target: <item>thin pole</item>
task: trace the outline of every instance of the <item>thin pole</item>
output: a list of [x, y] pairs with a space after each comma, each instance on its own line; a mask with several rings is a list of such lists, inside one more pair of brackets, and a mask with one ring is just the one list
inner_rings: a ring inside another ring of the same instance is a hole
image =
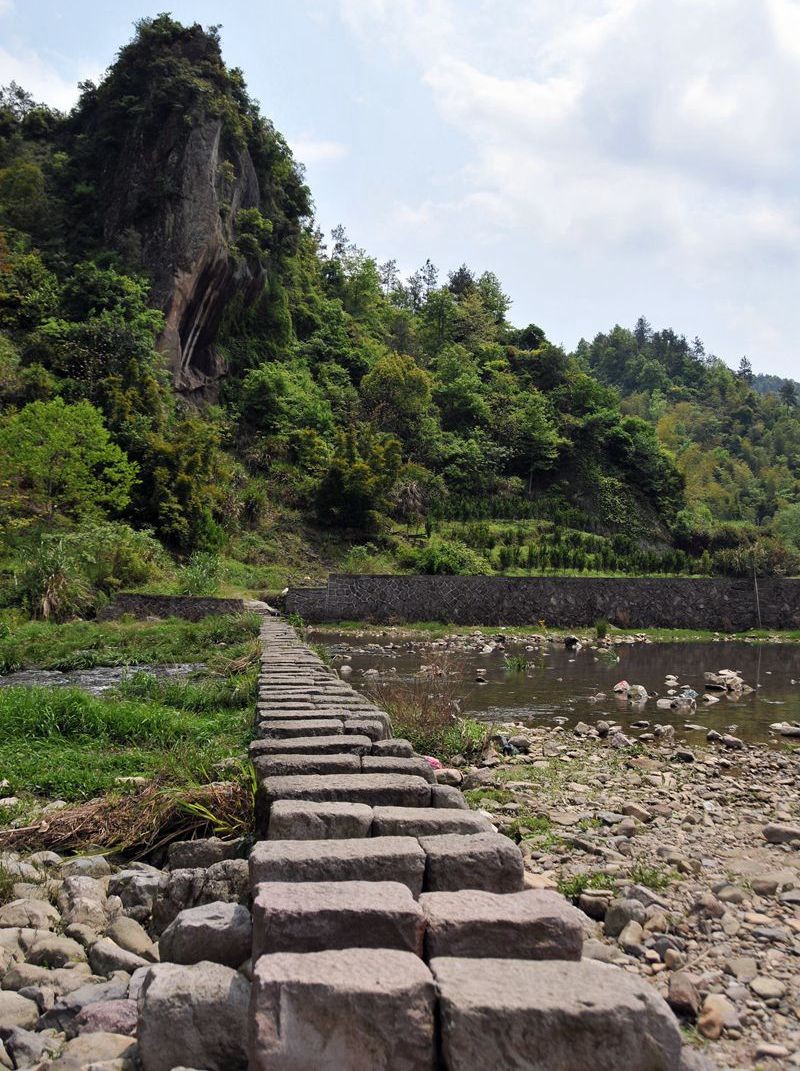
[[762, 629], [762, 624], [760, 608], [760, 602], [756, 568], [755, 550], [753, 547], [753, 557], [752, 555], [753, 570], [754, 586], [757, 614], [758, 628]]

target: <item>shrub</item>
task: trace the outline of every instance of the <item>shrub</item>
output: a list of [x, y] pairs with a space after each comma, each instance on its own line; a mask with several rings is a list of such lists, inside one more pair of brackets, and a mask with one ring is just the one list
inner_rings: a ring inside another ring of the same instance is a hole
[[221, 562], [219, 556], [209, 552], [201, 551], [193, 554], [186, 565], [180, 571], [178, 582], [178, 590], [180, 594], [193, 596], [212, 595], [218, 591], [220, 582], [221, 568]]
[[491, 725], [460, 717], [458, 706], [458, 676], [446, 660], [442, 660], [425, 673], [417, 676], [410, 682], [395, 682], [376, 685], [372, 690], [373, 699], [391, 716], [394, 734], [411, 742], [416, 752], [447, 760], [458, 754], [477, 758], [483, 753], [492, 730]]
[[415, 565], [419, 572], [430, 575], [477, 575], [491, 573], [491, 568], [487, 560], [459, 540], [445, 540], [433, 535], [416, 555]]

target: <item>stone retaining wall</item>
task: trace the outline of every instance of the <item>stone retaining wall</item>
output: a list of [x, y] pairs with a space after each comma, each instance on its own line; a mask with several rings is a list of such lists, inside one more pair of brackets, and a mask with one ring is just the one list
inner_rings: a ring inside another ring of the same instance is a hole
[[[623, 628], [669, 627], [742, 631], [760, 624], [754, 581], [722, 578], [579, 578], [471, 576], [379, 576], [338, 574], [330, 576], [326, 588], [293, 588], [286, 597], [286, 613], [296, 613], [309, 623], [353, 620], [383, 623], [434, 620], [458, 624], [533, 625], [540, 621], [551, 627], [587, 627], [602, 617]], [[800, 628], [800, 580], [771, 578], [758, 580], [761, 625], [771, 629]]]
[[139, 619], [150, 617], [168, 618], [176, 617], [191, 621], [196, 621], [211, 615], [241, 614], [245, 609], [244, 600], [235, 598], [219, 598], [209, 597], [153, 595], [130, 593], [121, 593], [97, 615], [99, 620], [115, 620], [127, 614]]

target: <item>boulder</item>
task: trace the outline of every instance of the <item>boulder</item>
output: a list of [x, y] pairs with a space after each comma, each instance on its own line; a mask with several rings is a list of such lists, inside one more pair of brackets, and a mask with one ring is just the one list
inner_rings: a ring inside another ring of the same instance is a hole
[[252, 925], [250, 913], [243, 905], [221, 902], [216, 902], [182, 910], [161, 935], [159, 949], [162, 961], [183, 964], [194, 964], [206, 961], [223, 964], [237, 969], [250, 955], [252, 943]]
[[124, 950], [150, 962], [155, 962], [158, 958], [158, 950], [143, 927], [133, 919], [126, 916], [120, 916], [108, 929], [106, 935]]
[[244, 858], [244, 841], [240, 838], [229, 842], [217, 837], [212, 837], [185, 841], [178, 841], [171, 844], [168, 850], [168, 858], [170, 869], [188, 869], [202, 867], [206, 868], [214, 864], [229, 859]]
[[15, 927], [51, 930], [60, 922], [60, 916], [58, 911], [52, 904], [36, 899], [18, 899], [0, 907], [0, 928]]
[[75, 1017], [73, 1027], [78, 1034], [102, 1032], [135, 1037], [137, 1026], [137, 1002], [130, 999], [99, 1001], [85, 1006]]
[[48, 1071], [86, 1071], [95, 1065], [102, 1065], [106, 1062], [120, 1061], [112, 1065], [115, 1071], [134, 1071], [137, 1051], [136, 1043], [131, 1037], [112, 1033], [97, 1032], [80, 1035], [67, 1043], [59, 1057], [49, 1064]]
[[164, 887], [153, 906], [153, 931], [159, 935], [183, 909], [219, 901], [246, 904], [250, 901], [250, 888], [248, 862], [244, 859], [222, 860], [208, 868], [180, 869], [171, 872]]
[[139, 999], [138, 1042], [143, 1071], [170, 1071], [180, 1065], [197, 1067], [209, 1071], [247, 1071], [247, 1057], [245, 1046], [248, 1030], [250, 985], [242, 975], [222, 964], [204, 963], [188, 966], [164, 963], [151, 967], [143, 985]]
[[13, 991], [0, 991], [0, 1025], [5, 1029], [16, 1027], [27, 1029], [34, 1027], [39, 1018], [39, 1009], [35, 1001], [26, 998]]

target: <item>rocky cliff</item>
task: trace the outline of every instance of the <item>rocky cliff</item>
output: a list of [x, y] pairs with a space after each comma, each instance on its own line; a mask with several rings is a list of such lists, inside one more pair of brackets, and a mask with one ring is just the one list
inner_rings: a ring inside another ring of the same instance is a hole
[[[140, 130], [134, 130], [120, 156], [117, 176], [104, 221], [104, 240], [111, 245], [136, 246], [142, 263], [153, 281], [153, 300], [164, 312], [166, 324], [158, 344], [170, 362], [175, 388], [181, 392], [208, 394], [225, 369], [214, 347], [220, 320], [230, 300], [238, 294], [245, 305], [259, 294], [266, 276], [263, 267], [235, 252], [236, 218], [241, 209], [259, 208], [261, 190], [248, 149], [223, 148], [222, 120], [205, 116], [186, 132], [169, 123], [155, 140], [143, 145]], [[153, 198], [152, 190], [167, 184], [166, 196]]]
[[[233, 299], [244, 310], [262, 293], [268, 270], [278, 269], [281, 257], [292, 252], [300, 221], [309, 211], [308, 193], [285, 142], [246, 94], [240, 72], [228, 70], [222, 61], [218, 33], [195, 25], [186, 28], [165, 15], [138, 24], [136, 38], [124, 48], [100, 85], [87, 84], [71, 120], [73, 138], [69, 146], [84, 187], [94, 195], [79, 225], [90, 231], [93, 248], [116, 249], [129, 269], [145, 271], [152, 283], [152, 302], [164, 312], [165, 326], [159, 344], [169, 362], [176, 389], [186, 395], [212, 398], [224, 365], [214, 346], [223, 315]], [[242, 238], [239, 225], [249, 209], [249, 233]]]

